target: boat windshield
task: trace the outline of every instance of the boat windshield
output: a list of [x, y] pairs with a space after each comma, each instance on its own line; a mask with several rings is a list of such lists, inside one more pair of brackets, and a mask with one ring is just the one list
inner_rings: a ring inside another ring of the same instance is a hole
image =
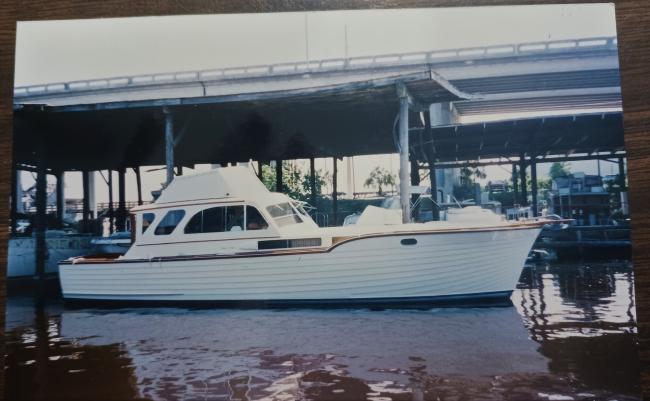
[[300, 223], [304, 222], [303, 221], [298, 212], [292, 207], [290, 203], [287, 202], [269, 206], [266, 208], [269, 213], [279, 227]]
[[296, 201], [296, 202], [293, 203], [294, 208], [299, 212], [302, 216], [309, 217], [309, 215], [305, 209], [304, 209], [302, 204], [301, 203]]

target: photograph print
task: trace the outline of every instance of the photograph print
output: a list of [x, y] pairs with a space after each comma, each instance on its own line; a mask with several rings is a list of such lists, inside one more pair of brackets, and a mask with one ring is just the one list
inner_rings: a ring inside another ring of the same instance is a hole
[[618, 47], [614, 4], [556, 5], [257, 13], [17, 22], [12, 179], [7, 271], [5, 397], [11, 400], [415, 400], [641, 400], [639, 361]]

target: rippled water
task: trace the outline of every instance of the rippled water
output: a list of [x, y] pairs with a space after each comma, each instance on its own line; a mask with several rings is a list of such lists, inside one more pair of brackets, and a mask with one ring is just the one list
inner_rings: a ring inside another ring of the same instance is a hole
[[35, 301], [32, 297], [14, 296], [8, 299], [7, 319], [6, 398], [11, 400], [28, 399], [130, 400], [135, 399], [168, 400], [517, 400], [638, 400], [640, 391], [633, 286], [633, 270], [628, 262], [602, 264], [526, 266], [512, 300], [514, 307], [468, 308], [438, 308], [422, 310], [312, 309], [249, 310], [233, 309], [134, 308], [128, 309], [68, 309], [57, 299]]

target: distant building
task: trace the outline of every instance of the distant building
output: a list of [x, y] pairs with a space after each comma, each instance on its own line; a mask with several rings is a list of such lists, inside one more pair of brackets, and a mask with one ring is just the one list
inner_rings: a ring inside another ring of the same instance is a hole
[[618, 179], [619, 179], [619, 175], [607, 175], [602, 178], [603, 184], [613, 184], [617, 183]]
[[447, 168], [443, 169], [439, 168], [436, 171], [436, 180], [437, 188], [438, 192], [434, 198], [440, 203], [446, 203], [452, 201], [446, 198], [453, 196], [454, 186], [460, 185], [460, 168]]
[[504, 180], [496, 180], [494, 181], [489, 181], [487, 184], [487, 188], [488, 192], [494, 193], [498, 193], [507, 192], [508, 188], [507, 182]]
[[557, 214], [564, 218], [569, 218], [574, 219], [576, 225], [600, 225], [609, 224], [611, 211], [610, 200], [610, 194], [605, 191], [602, 178], [596, 175], [587, 175], [583, 173], [575, 173], [565, 177], [558, 177], [552, 181], [551, 190], [549, 194], [550, 206], [551, 213]]

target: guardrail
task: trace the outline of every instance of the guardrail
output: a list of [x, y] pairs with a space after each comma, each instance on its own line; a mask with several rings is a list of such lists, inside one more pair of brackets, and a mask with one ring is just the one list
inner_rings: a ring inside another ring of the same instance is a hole
[[155, 84], [186, 83], [223, 80], [250, 77], [260, 77], [340, 70], [349, 70], [400, 65], [425, 64], [458, 61], [463, 61], [542, 54], [552, 54], [601, 50], [617, 50], [617, 37], [595, 37], [589, 38], [490, 46], [394, 54], [390, 54], [287, 63], [216, 69], [116, 77], [100, 79], [52, 83], [48, 84], [14, 87], [14, 97], [16, 98], [102, 89], [112, 89], [134, 87]]

